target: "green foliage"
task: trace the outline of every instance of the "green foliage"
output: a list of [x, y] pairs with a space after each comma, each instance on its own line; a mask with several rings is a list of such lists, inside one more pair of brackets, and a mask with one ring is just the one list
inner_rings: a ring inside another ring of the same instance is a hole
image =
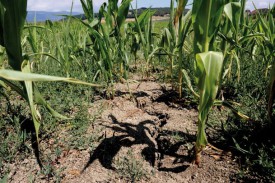
[[0, 44], [6, 48], [6, 51], [9, 58], [9, 63], [11, 67], [15, 70], [21, 70], [21, 65], [23, 61], [21, 45], [21, 35], [25, 21], [25, 20], [27, 13], [26, 9], [27, 7], [27, 0], [22, 0], [18, 2], [14, 0], [9, 1], [5, 0], [1, 0], [0, 3], [0, 16], [1, 14], [0, 21]]
[[198, 131], [196, 145], [196, 163], [200, 163], [200, 153], [207, 144], [207, 140], [205, 132], [205, 129], [209, 111], [213, 105], [217, 94], [220, 83], [224, 57], [221, 52], [211, 52], [216, 50], [215, 46], [214, 44], [222, 16], [223, 8], [225, 2], [223, 1], [216, 2], [212, 1], [206, 1], [198, 0], [194, 2], [192, 13], [192, 19], [194, 31], [194, 51], [196, 55], [195, 69], [195, 73], [196, 83], [198, 87], [200, 99], [199, 100], [199, 108], [198, 127]]
[[224, 11], [226, 15], [229, 19], [231, 23], [232, 26], [231, 26], [234, 30], [235, 31], [238, 33], [239, 26], [240, 22], [241, 10], [240, 12], [241, 7], [241, 3], [239, 2], [233, 2], [226, 4], [224, 7]]
[[214, 45], [215, 37], [216, 39], [218, 29], [222, 15], [223, 11], [223, 7], [225, 4], [225, 0], [218, 1], [218, 2], [210, 0], [208, 1], [199, 0], [195, 0], [193, 5], [192, 12], [192, 19], [195, 37], [194, 35], [194, 52], [197, 53], [205, 52], [210, 51], [214, 51], [216, 50]]
[[220, 83], [221, 74], [223, 62], [223, 57], [222, 53], [218, 52], [207, 52], [201, 53], [196, 55], [196, 75], [198, 86], [199, 93], [200, 97], [199, 105], [198, 130], [196, 145], [196, 150], [198, 154], [207, 144], [207, 138], [205, 132], [206, 123], [208, 116], [209, 111], [213, 105], [215, 99], [217, 94]]
[[126, 156], [120, 157], [115, 163], [116, 168], [119, 174], [122, 178], [127, 179], [132, 182], [140, 181], [141, 180], [148, 177], [146, 176], [149, 176], [148, 170], [144, 169], [142, 162], [136, 159], [131, 151], [128, 151]]
[[[8, 56], [9, 64], [15, 71], [11, 71], [3, 69], [0, 70], [1, 87], [7, 88], [9, 86], [24, 98], [29, 104], [33, 119], [37, 140], [38, 142], [38, 136], [40, 124], [40, 114], [35, 105], [35, 104], [39, 104], [45, 106], [54, 116], [64, 118], [66, 118], [56, 112], [48, 105], [35, 87], [33, 81], [41, 81], [50, 80], [54, 81], [59, 80], [77, 82], [73, 79], [62, 78], [47, 76], [32, 74], [30, 61], [24, 60], [22, 53], [21, 36], [26, 16], [27, 0], [17, 3], [10, 1], [1, 1], [0, 4], [1, 33], [0, 37], [1, 45], [5, 47]], [[13, 84], [10, 80], [21, 81], [22, 88], [17, 86]], [[64, 59], [68, 60], [68, 50], [63, 58]], [[35, 48], [33, 45], [33, 49], [36, 50]], [[65, 64], [66, 67], [69, 64]], [[66, 72], [68, 77], [68, 71]], [[83, 81], [82, 84], [86, 84]]]
[[85, 14], [85, 16], [88, 20], [88, 22], [92, 22], [94, 19], [93, 4], [93, 0], [81, 0], [82, 7]]

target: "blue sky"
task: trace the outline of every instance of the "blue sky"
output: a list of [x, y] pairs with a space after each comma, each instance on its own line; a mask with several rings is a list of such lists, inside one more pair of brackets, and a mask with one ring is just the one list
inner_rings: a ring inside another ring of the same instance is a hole
[[[72, 5], [72, 0], [28, 0], [28, 10], [31, 11], [70, 11], [71, 3]], [[138, 7], [151, 7], [149, 6], [156, 7], [169, 7], [170, 1], [171, 0], [133, 0], [133, 4], [135, 8], [136, 1], [138, 1]], [[257, 8], [265, 8], [269, 6], [270, 3], [271, 7], [275, 2], [275, 0], [253, 0]], [[74, 6], [73, 11], [76, 12], [82, 12], [82, 10], [81, 5], [79, 0], [74, 0]], [[99, 10], [98, 9], [103, 2], [108, 0], [94, 0], [94, 6], [95, 10]], [[251, 10], [255, 9], [253, 7], [252, 0], [247, 0], [247, 6], [246, 4], [247, 9], [251, 9]], [[192, 2], [192, 0], [189, 1]]]

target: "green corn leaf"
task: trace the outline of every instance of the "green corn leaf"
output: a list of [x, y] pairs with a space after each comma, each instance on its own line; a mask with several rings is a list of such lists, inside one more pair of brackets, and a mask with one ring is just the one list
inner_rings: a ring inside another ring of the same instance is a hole
[[26, 9], [27, 5], [27, 0], [1, 0], [0, 3], [0, 11], [1, 17], [0, 24], [1, 22], [0, 29], [1, 45], [5, 47], [6, 49], [7, 54], [9, 58], [9, 63], [12, 67], [13, 69], [17, 70], [21, 70], [21, 65], [23, 61], [22, 55], [21, 42], [21, 33], [23, 29], [24, 24], [27, 13]]
[[235, 105], [240, 106], [240, 104], [235, 102], [228, 101], [222, 100], [224, 101], [219, 100], [215, 100], [214, 103], [215, 106], [223, 106], [229, 109], [238, 117], [244, 120], [248, 121], [252, 121], [252, 119], [246, 115], [244, 114], [233, 106]]
[[184, 69], [182, 69], [182, 72], [188, 87], [195, 97], [199, 98], [200, 97], [199, 94], [197, 94], [193, 88], [193, 86], [192, 86], [190, 77], [188, 75], [187, 71]]
[[[28, 61], [24, 61], [22, 65], [22, 72], [18, 71], [14, 71], [10, 70], [0, 69], [0, 82], [1, 80], [5, 83], [22, 96], [28, 101], [31, 111], [35, 128], [37, 137], [38, 140], [38, 135], [40, 124], [40, 115], [37, 109], [36, 108], [35, 103], [45, 106], [52, 115], [59, 118], [64, 119], [68, 119], [68, 118], [58, 113], [51, 108], [49, 104], [48, 105], [39, 92], [35, 87], [33, 83], [33, 81], [63, 81], [71, 83], [82, 84], [88, 85], [91, 86], [101, 86], [99, 85], [93, 84], [81, 81], [76, 79], [70, 78], [66, 78], [51, 76], [36, 74], [31, 73], [30, 68], [30, 64]], [[26, 93], [25, 95], [25, 93], [22, 89], [10, 82], [10, 80], [17, 81], [24, 81], [25, 85], [24, 86]]]
[[190, 9], [187, 14], [182, 18], [182, 22], [180, 22], [179, 32], [179, 36], [178, 47], [182, 48], [184, 44], [184, 42], [186, 38], [189, 34], [191, 25], [192, 25], [191, 15], [192, 11]]
[[98, 19], [94, 19], [90, 22], [87, 22], [80, 19], [76, 17], [69, 15], [61, 15], [68, 18], [71, 18], [80, 22], [88, 28], [91, 29], [95, 29], [95, 26], [99, 24], [99, 20]]
[[240, 61], [237, 54], [234, 52], [233, 51], [233, 56], [235, 59], [237, 67], [237, 71], [236, 75], [237, 73], [237, 77], [238, 83], [240, 81], [241, 69]]
[[113, 15], [115, 18], [117, 16], [118, 8], [118, 0], [108, 0], [108, 13], [109, 15]]
[[240, 24], [241, 28], [243, 28], [244, 24], [245, 26], [246, 12], [245, 13], [246, 4], [247, 0], [241, 0], [240, 4], [241, 2], [241, 9]]
[[272, 17], [271, 12], [269, 12], [268, 18], [270, 31], [273, 35], [274, 37], [275, 31], [275, 25], [273, 15]]
[[[41, 119], [39, 112], [36, 108], [35, 103], [34, 105], [33, 92], [33, 82], [31, 81], [26, 81], [25, 79], [24, 84], [25, 82], [25, 87], [24, 87], [26, 91], [27, 95], [27, 100], [29, 104], [31, 111], [33, 121], [35, 129], [36, 134], [37, 142], [39, 142], [38, 133], [39, 135], [40, 121], [40, 117]], [[31, 73], [30, 63], [26, 61], [22, 63], [22, 73], [26, 73], [27, 74]]]
[[171, 46], [172, 36], [168, 28], [164, 28], [162, 39], [162, 41], [163, 45], [161, 46], [166, 47], [170, 48]]
[[93, 4], [93, 0], [80, 0], [85, 16], [88, 20], [88, 22], [92, 22], [94, 19]]
[[200, 71], [199, 73], [201, 74], [199, 77], [198, 87], [202, 97], [203, 98], [201, 104], [199, 105], [203, 108], [206, 106], [209, 101], [213, 102], [216, 97], [219, 85], [221, 74], [223, 62], [223, 54], [220, 52], [215, 52], [209, 51], [211, 52], [200, 53], [196, 55], [196, 59], [197, 67]]
[[234, 140], [236, 139], [232, 137], [232, 139], [234, 143], [237, 150], [243, 153], [248, 154], [252, 154], [252, 153], [240, 147], [240, 146], [236, 140]]
[[169, 32], [170, 30], [172, 37], [173, 35], [173, 40], [176, 40], [176, 34], [175, 27], [173, 21], [173, 19], [175, 15], [174, 0], [171, 0], [170, 3], [170, 18], [168, 26], [169, 28]]
[[130, 5], [130, 3], [133, 1], [131, 0], [125, 0], [121, 2], [123, 3], [119, 6], [118, 10], [117, 21], [118, 29], [120, 29], [125, 21], [127, 17]]
[[239, 2], [233, 2], [229, 3], [224, 6], [224, 10], [225, 14], [229, 19], [232, 25], [232, 28], [236, 31], [234, 32], [238, 32], [238, 30], [240, 25], [241, 11], [242, 10], [241, 7], [241, 3]]
[[225, 0], [216, 1], [210, 0], [195, 0], [193, 4], [192, 13], [192, 19], [194, 32], [195, 36], [194, 37], [194, 52], [197, 53], [206, 52], [210, 50], [215, 50], [214, 47], [213, 49], [214, 45], [213, 43], [220, 23], [221, 16], [222, 18], [223, 7], [225, 3]]
[[199, 109], [199, 115], [198, 130], [196, 146], [197, 150], [200, 151], [207, 145], [207, 140], [205, 132], [206, 123], [208, 114], [213, 104], [217, 94], [218, 89], [220, 82], [221, 75], [223, 63], [223, 54], [220, 52], [215, 52], [209, 51], [211, 52], [200, 53], [196, 55], [196, 63], [197, 67], [195, 68], [200, 71], [198, 72], [200, 75], [198, 79], [198, 87], [200, 96]]
[[139, 32], [139, 28], [142, 32], [145, 31], [145, 27], [147, 26], [149, 21], [150, 21], [150, 17], [157, 11], [153, 11], [149, 9], [148, 9], [144, 11], [137, 17], [136, 16], [136, 21], [134, 22], [129, 23], [130, 27], [132, 27], [133, 30], [138, 33]]
[[[144, 56], [147, 61], [148, 59], [150, 46], [148, 43], [148, 34], [149, 30], [145, 30], [148, 29], [148, 25], [150, 25], [150, 21], [151, 17], [155, 12], [156, 11], [151, 11], [150, 9], [146, 9], [137, 19], [137, 15], [135, 13], [135, 22], [134, 22], [131, 24], [130, 25], [132, 28], [134, 32], [138, 33], [141, 41], [142, 47], [143, 45]], [[144, 32], [146, 33], [143, 33]]]
[[58, 58], [55, 57], [49, 53], [31, 53], [33, 54], [28, 54], [29, 57], [40, 55], [43, 55], [51, 58], [56, 61], [59, 65], [63, 65], [62, 64], [58, 59]]
[[20, 81], [61, 81], [78, 84], [82, 84], [90, 86], [100, 87], [101, 85], [89, 83], [72, 78], [68, 78], [52, 76], [38, 74], [30, 73], [25, 73], [18, 71], [8, 70], [4, 69], [0, 69], [0, 78], [3, 78], [7, 80]]
[[259, 17], [260, 24], [259, 24], [261, 31], [262, 32], [269, 33], [270, 31], [270, 30], [267, 23], [269, 23], [265, 21], [265, 20], [259, 12], [257, 9], [258, 14], [257, 12], [257, 16]]
[[242, 44], [245, 42], [254, 38], [264, 38], [264, 34], [262, 33], [254, 33], [256, 34], [251, 34], [245, 35], [239, 38], [239, 43]]

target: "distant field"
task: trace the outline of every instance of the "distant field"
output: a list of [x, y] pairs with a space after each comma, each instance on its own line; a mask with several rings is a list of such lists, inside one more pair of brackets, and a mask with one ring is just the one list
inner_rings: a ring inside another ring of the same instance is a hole
[[153, 28], [154, 32], [159, 33], [165, 28], [168, 27], [169, 21], [168, 19], [165, 19], [161, 20], [155, 20], [153, 25], [154, 29]]

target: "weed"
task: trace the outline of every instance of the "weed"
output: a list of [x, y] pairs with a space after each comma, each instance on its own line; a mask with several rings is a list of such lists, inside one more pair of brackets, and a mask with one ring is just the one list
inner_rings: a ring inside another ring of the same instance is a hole
[[115, 167], [117, 172], [120, 176], [121, 177], [128, 180], [132, 182], [135, 182], [145, 178], [148, 178], [149, 174], [147, 170], [145, 169], [142, 161], [137, 160], [137, 158], [135, 158], [133, 152], [130, 150], [129, 149], [126, 156], [119, 157], [115, 162]]
[[61, 182], [62, 178], [64, 177], [64, 173], [63, 173], [65, 169], [64, 167], [59, 168], [55, 168], [54, 166], [54, 162], [49, 158], [47, 158], [47, 160], [43, 163], [44, 165], [41, 171], [40, 170], [40, 175], [41, 175], [46, 178], [48, 182], [49, 181], [52, 180], [50, 181], [59, 182], [57, 183]]
[[184, 137], [181, 136], [177, 130], [176, 132], [172, 132], [171, 137], [172, 143], [175, 142], [179, 142], [184, 140]]

